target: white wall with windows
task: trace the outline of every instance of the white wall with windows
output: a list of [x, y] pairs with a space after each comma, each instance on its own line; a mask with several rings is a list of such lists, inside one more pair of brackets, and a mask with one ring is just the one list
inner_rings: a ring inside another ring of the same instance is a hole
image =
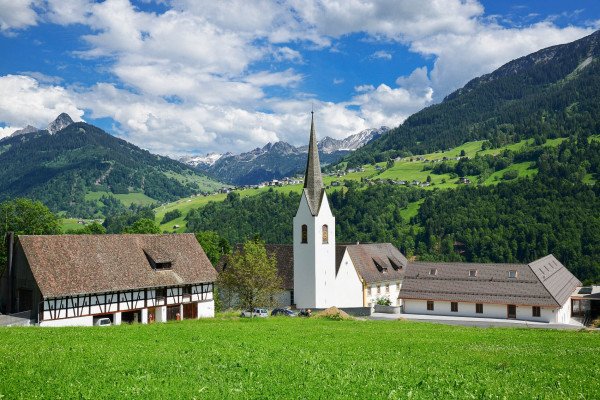
[[391, 301], [391, 305], [396, 306], [401, 305], [401, 300], [398, 298], [401, 287], [402, 281], [394, 280], [396, 281], [386, 281], [369, 283], [367, 286], [367, 301], [368, 305], [372, 306], [376, 303], [379, 298], [383, 297], [387, 298]]
[[[439, 315], [442, 316], [455, 316], [474, 317], [504, 319], [508, 319], [508, 309], [506, 304], [495, 304], [481, 303], [482, 313], [477, 313], [477, 303], [438, 301], [433, 301], [433, 310], [428, 309], [428, 301], [424, 300], [417, 300], [405, 299], [403, 303], [403, 312], [409, 314]], [[569, 323], [569, 317], [565, 317], [570, 313], [570, 302], [568, 302], [561, 308], [539, 307], [539, 316], [534, 316], [534, 310], [532, 306], [516, 305], [516, 319], [528, 321], [556, 323]], [[452, 303], [456, 303], [455, 308], [458, 311], [452, 311]]]

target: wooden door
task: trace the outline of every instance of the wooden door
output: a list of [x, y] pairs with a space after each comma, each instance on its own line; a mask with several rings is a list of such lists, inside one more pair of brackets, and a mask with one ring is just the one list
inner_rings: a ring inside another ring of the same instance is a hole
[[177, 320], [177, 314], [179, 314], [180, 310], [179, 304], [174, 306], [168, 306], [167, 309], [167, 321], [173, 321]]
[[507, 305], [507, 318], [510, 319], [516, 319], [516, 305]]
[[186, 303], [185, 305], [184, 303], [183, 318], [186, 319], [197, 319], [197, 303]]

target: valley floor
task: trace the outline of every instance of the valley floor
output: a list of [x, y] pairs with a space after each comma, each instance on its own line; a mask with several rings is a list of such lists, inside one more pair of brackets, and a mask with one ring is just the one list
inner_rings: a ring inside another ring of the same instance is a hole
[[218, 318], [162, 324], [82, 328], [9, 328], [0, 330], [0, 397], [13, 398], [355, 398], [573, 398], [596, 398], [600, 390], [600, 370], [595, 359], [600, 352], [600, 334], [590, 332], [495, 328], [471, 328], [403, 321], [334, 321], [322, 319], [282, 318], [255, 319]]

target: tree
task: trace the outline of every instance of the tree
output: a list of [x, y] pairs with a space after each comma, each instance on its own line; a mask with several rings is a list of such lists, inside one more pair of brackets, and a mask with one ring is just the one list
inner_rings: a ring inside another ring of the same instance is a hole
[[386, 165], [386, 169], [389, 169], [393, 167], [394, 165], [394, 160], [390, 158], [389, 160], [388, 158]]
[[217, 233], [213, 231], [202, 231], [195, 234], [197, 240], [200, 244], [213, 265], [217, 264], [222, 256], [226, 254], [230, 253], [231, 249], [229, 242], [224, 238]]
[[35, 201], [25, 198], [19, 198], [0, 203], [0, 240], [3, 240], [0, 244], [0, 276], [6, 264], [6, 257], [7, 251], [4, 239], [6, 233], [13, 232], [17, 235], [43, 235], [60, 234], [61, 230], [58, 218], [43, 204], [39, 201]]
[[281, 291], [282, 284], [281, 279], [277, 273], [276, 262], [275, 258], [268, 256], [263, 242], [257, 241], [246, 241], [243, 246], [243, 250], [235, 252], [230, 259], [219, 276], [218, 283], [220, 287], [237, 295], [240, 307], [244, 309], [252, 309], [258, 306], [267, 306], [271, 304], [274, 296]]
[[143, 218], [138, 220], [130, 226], [126, 227], [123, 232], [129, 234], [156, 234], [161, 233], [160, 228], [153, 219]]
[[176, 219], [182, 216], [182, 212], [178, 209], [176, 209], [165, 213], [165, 214], [161, 222], [161, 224], [164, 224], [171, 221]]

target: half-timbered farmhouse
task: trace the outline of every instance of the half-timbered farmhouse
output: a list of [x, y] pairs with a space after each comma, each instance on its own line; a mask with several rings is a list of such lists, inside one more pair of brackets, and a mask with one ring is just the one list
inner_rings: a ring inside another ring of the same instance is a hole
[[8, 267], [2, 278], [2, 301], [4, 310], [10, 313], [31, 310], [31, 318], [37, 320], [41, 326], [82, 326], [93, 325], [98, 318], [109, 318], [115, 325], [124, 322], [159, 322], [171, 320], [214, 316], [213, 286], [217, 273], [193, 234], [128, 235], [87, 235], [19, 236], [10, 247]]

